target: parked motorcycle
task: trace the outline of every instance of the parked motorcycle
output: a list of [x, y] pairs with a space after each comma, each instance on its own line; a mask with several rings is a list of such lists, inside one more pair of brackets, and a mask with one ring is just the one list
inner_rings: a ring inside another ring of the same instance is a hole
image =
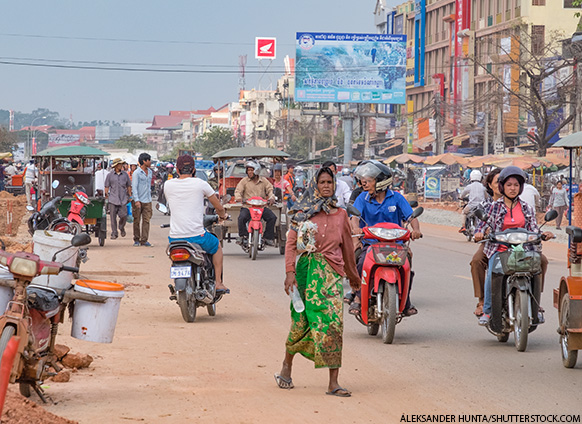
[[[412, 274], [409, 253], [409, 247], [411, 232], [407, 228], [409, 222], [423, 213], [424, 209], [420, 207], [414, 210], [404, 228], [397, 224], [389, 223], [379, 223], [373, 226], [367, 226], [363, 228], [364, 238], [378, 241], [367, 250], [362, 272], [361, 301], [361, 312], [355, 317], [359, 322], [367, 327], [369, 335], [376, 336], [381, 325], [382, 328], [382, 339], [385, 344], [392, 344], [394, 337], [396, 324], [400, 323], [405, 316], [403, 312], [407, 301]], [[354, 216], [360, 216], [361, 212], [349, 204], [347, 211]]]
[[[515, 345], [518, 351], [523, 352], [527, 349], [528, 335], [544, 322], [543, 315], [539, 313], [539, 309], [541, 297], [541, 253], [537, 251], [525, 251], [524, 247], [534, 245], [540, 245], [543, 239], [541, 228], [546, 223], [555, 219], [557, 215], [556, 210], [550, 210], [546, 214], [539, 232], [530, 232], [522, 228], [512, 228], [499, 232], [491, 232], [488, 237], [489, 240], [507, 247], [507, 251], [499, 252], [492, 268], [491, 294], [492, 298], [492, 305], [491, 318], [486, 328], [502, 342], [507, 342], [510, 333], [514, 332]], [[482, 221], [487, 221], [487, 216], [482, 209], [478, 208], [474, 214]]]
[[[62, 202], [62, 197], [57, 196], [44, 204], [38, 212], [31, 206], [26, 207], [32, 214], [27, 221], [29, 234], [34, 235], [35, 230], [50, 230], [67, 233], [72, 233], [72, 227], [70, 221], [62, 216], [57, 206]], [[53, 181], [53, 189], [57, 189], [59, 182], [57, 181]]]
[[[183, 319], [187, 322], [195, 322], [197, 307], [206, 307], [210, 316], [216, 316], [216, 304], [222, 297], [224, 293], [217, 292], [215, 284], [215, 272], [211, 255], [207, 254], [200, 246], [184, 241], [174, 241], [169, 244], [166, 252], [172, 261], [170, 272], [170, 278], [174, 279], [174, 284], [169, 284], [170, 294], [170, 300], [175, 300], [179, 305]], [[219, 221], [218, 215], [205, 215], [203, 223], [206, 229], [210, 230], [213, 224]], [[165, 213], [166, 206], [158, 202], [156, 207], [160, 212]], [[161, 228], [168, 228], [170, 224], [163, 224]]]
[[33, 389], [44, 402], [47, 402], [41, 385], [46, 378], [55, 374], [51, 368], [58, 372], [62, 369], [57, 363], [57, 358], [54, 352], [55, 343], [58, 330], [58, 324], [63, 322], [66, 306], [71, 300], [78, 299], [104, 303], [105, 297], [77, 292], [73, 290], [57, 290], [44, 286], [31, 285], [31, 280], [40, 275], [55, 275], [63, 271], [76, 273], [80, 270], [76, 267], [71, 267], [53, 261], [57, 254], [72, 247], [84, 246], [91, 242], [90, 236], [86, 234], [73, 236], [71, 245], [55, 253], [52, 261], [44, 261], [34, 254], [22, 252], [12, 253], [6, 252], [4, 243], [0, 240], [0, 264], [5, 266], [12, 275], [14, 280], [0, 280], [2, 284], [14, 289], [14, 295], [0, 319], [0, 395], [1, 399], [5, 393], [8, 382], [19, 382], [21, 394], [28, 397]]
[[[74, 196], [70, 204], [67, 218], [71, 224], [73, 234], [80, 234], [85, 226], [85, 219], [87, 211], [87, 208], [91, 203], [84, 187], [79, 185], [74, 185], [71, 187], [65, 186], [65, 193]], [[75, 184], [75, 180], [73, 177], [69, 177], [69, 181]]]
[[268, 202], [261, 197], [251, 197], [245, 201], [251, 216], [251, 220], [247, 224], [248, 237], [247, 242], [242, 244], [243, 250], [249, 254], [249, 256], [252, 260], [256, 260], [258, 251], [263, 251], [265, 247], [263, 236], [264, 227], [263, 229], [262, 217], [264, 210]]

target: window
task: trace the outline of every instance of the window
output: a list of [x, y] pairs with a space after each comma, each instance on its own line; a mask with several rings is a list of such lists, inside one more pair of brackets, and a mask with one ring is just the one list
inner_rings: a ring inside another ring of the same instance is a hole
[[574, 0], [564, 0], [564, 8], [581, 8], [581, 6], [573, 6]]
[[541, 25], [533, 25], [532, 28], [531, 40], [532, 46], [531, 45], [532, 54], [537, 55], [542, 55], [544, 50], [545, 38], [545, 26]]
[[[532, 0], [532, 5], [535, 6], [544, 6], [546, 5], [546, 1], [544, 0]], [[564, 0], [566, 1], [568, 0]]]

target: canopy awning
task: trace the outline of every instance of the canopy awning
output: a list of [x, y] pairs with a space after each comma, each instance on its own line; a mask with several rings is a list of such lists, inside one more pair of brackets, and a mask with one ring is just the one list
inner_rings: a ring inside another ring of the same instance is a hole
[[582, 147], [582, 132], [576, 132], [565, 137], [556, 142], [552, 147], [561, 147], [567, 149], [572, 149]]
[[400, 164], [411, 163], [419, 163], [423, 162], [425, 158], [421, 156], [405, 153], [403, 154], [402, 154], [390, 157], [384, 161], [384, 163], [389, 164], [393, 162], [396, 162]]
[[272, 149], [259, 147], [244, 147], [242, 148], [233, 148], [221, 151], [217, 153], [212, 156], [213, 159], [222, 159], [245, 158], [274, 157], [287, 157], [291, 156], [287, 153], [276, 149]]
[[424, 162], [425, 164], [430, 165], [434, 165], [440, 163], [447, 165], [451, 165], [455, 164], [466, 165], [469, 161], [468, 159], [462, 156], [451, 154], [453, 153], [443, 153], [445, 154], [434, 156], [428, 157]]
[[87, 146], [55, 146], [57, 147], [52, 147], [37, 153], [32, 156], [39, 157], [98, 157], [109, 156], [109, 153], [93, 147]]

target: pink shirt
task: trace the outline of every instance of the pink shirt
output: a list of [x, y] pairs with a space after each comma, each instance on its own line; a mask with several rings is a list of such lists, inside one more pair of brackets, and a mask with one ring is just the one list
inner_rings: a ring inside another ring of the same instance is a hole
[[[360, 280], [356, 267], [355, 259], [351, 237], [351, 231], [347, 214], [344, 209], [337, 209], [335, 213], [329, 214], [322, 211], [312, 217], [310, 221], [317, 224], [318, 229], [315, 235], [317, 252], [321, 253], [336, 272], [343, 276], [347, 275], [350, 280]], [[297, 254], [297, 232], [291, 229], [288, 233], [285, 252], [286, 272], [295, 272], [295, 262]]]

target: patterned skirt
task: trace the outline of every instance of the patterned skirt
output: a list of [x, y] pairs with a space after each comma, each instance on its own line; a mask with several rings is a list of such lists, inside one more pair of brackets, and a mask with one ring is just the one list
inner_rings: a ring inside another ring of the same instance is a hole
[[298, 314], [291, 305], [291, 313], [292, 323], [286, 346], [287, 352], [291, 354], [299, 353], [308, 359], [314, 361], [315, 368], [341, 368], [343, 329], [343, 293], [342, 278], [329, 264], [322, 254], [318, 253], [302, 254], [296, 266], [296, 278], [300, 294], [305, 304], [305, 310]]

